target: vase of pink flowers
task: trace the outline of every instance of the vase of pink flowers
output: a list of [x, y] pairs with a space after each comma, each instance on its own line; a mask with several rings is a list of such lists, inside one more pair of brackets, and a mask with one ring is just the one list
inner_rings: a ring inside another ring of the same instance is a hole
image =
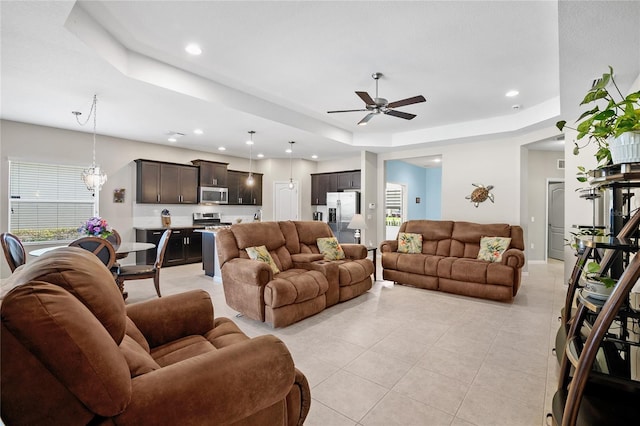
[[89, 219], [78, 228], [78, 232], [83, 235], [90, 236], [94, 236], [98, 237], [105, 238], [112, 234], [112, 231], [106, 220], [100, 217], [95, 216]]

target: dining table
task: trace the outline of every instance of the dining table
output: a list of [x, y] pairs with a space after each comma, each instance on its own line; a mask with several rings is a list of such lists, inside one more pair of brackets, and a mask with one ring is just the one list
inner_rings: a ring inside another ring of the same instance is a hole
[[[126, 258], [128, 254], [133, 252], [144, 251], [155, 248], [157, 246], [153, 243], [143, 242], [122, 242], [118, 247], [114, 247], [116, 255], [116, 259], [121, 259]], [[60, 245], [58, 246], [52, 246], [33, 250], [29, 251], [29, 255], [36, 257], [40, 256], [50, 251], [64, 247], [68, 247], [68, 245]]]

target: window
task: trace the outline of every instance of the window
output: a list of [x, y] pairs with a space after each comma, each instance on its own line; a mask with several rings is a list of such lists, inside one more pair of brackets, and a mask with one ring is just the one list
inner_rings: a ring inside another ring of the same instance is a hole
[[17, 236], [24, 242], [70, 241], [77, 238], [78, 234], [77, 230], [81, 224], [93, 215], [94, 211], [95, 197], [86, 187], [80, 176], [84, 167], [9, 161], [9, 231]]

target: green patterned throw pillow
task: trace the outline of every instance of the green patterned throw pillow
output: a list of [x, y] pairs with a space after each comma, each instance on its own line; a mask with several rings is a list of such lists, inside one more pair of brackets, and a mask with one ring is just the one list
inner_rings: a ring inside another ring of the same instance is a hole
[[422, 253], [422, 234], [400, 232], [398, 235], [398, 247], [397, 251], [401, 253]]
[[507, 250], [511, 242], [511, 238], [505, 237], [482, 237], [480, 243], [480, 248], [477, 259], [493, 262], [501, 262], [503, 253]]
[[326, 237], [324, 238], [317, 238], [317, 244], [318, 248], [324, 256], [325, 260], [338, 260], [345, 259], [345, 254], [342, 248], [335, 237]]
[[280, 271], [274, 261], [266, 247], [266, 246], [262, 245], [262, 246], [253, 247], [249, 247], [245, 249], [248, 255], [251, 259], [260, 261], [269, 264], [274, 274], [278, 274]]

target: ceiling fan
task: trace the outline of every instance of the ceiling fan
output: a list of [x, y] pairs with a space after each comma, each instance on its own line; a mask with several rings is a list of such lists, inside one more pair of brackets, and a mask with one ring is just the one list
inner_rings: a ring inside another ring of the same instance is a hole
[[398, 111], [393, 108], [424, 102], [427, 100], [421, 95], [389, 103], [387, 99], [378, 97], [378, 79], [384, 75], [381, 73], [373, 73], [372, 77], [376, 82], [376, 97], [372, 98], [367, 92], [355, 92], [365, 103], [365, 109], [342, 110], [328, 111], [328, 113], [337, 113], [363, 111], [369, 111], [369, 113], [361, 120], [356, 124], [361, 125], [365, 125], [376, 115], [381, 113], [405, 119], [410, 120], [417, 116], [414, 114]]

